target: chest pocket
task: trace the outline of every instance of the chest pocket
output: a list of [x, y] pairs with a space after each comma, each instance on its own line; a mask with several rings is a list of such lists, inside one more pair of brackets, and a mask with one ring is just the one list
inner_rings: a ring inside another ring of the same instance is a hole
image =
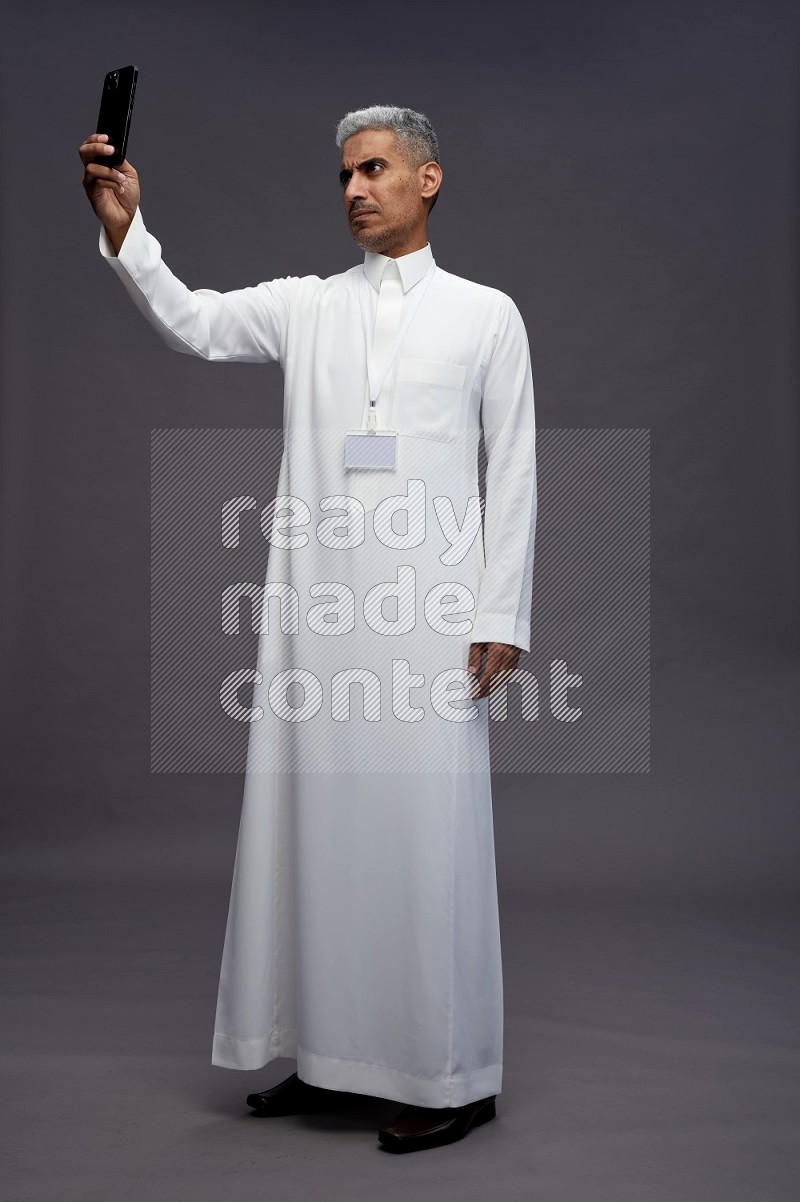
[[456, 438], [460, 429], [466, 366], [452, 362], [423, 359], [400, 358], [398, 362], [392, 410], [392, 425], [401, 434], [449, 442]]

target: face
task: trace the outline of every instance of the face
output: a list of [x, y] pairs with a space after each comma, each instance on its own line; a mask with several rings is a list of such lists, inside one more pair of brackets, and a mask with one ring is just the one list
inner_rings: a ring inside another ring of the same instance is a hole
[[442, 171], [435, 162], [414, 169], [399, 151], [393, 130], [366, 130], [351, 136], [343, 143], [340, 166], [340, 180], [343, 190], [344, 213], [354, 240], [362, 248], [395, 257], [423, 247], [426, 243], [427, 208], [422, 200], [436, 192]]

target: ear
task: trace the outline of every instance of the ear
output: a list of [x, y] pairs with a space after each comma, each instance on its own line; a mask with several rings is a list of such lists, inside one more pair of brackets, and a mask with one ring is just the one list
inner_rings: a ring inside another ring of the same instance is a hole
[[438, 191], [442, 179], [443, 173], [439, 164], [434, 161], [430, 161], [422, 165], [418, 168], [418, 172], [420, 183], [420, 194], [423, 199], [427, 199], [433, 197]]

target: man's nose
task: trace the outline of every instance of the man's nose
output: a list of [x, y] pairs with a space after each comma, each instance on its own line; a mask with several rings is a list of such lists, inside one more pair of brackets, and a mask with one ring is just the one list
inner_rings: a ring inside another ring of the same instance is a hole
[[355, 199], [363, 199], [366, 194], [363, 178], [355, 173], [351, 175], [344, 191], [344, 195], [345, 203], [349, 206]]

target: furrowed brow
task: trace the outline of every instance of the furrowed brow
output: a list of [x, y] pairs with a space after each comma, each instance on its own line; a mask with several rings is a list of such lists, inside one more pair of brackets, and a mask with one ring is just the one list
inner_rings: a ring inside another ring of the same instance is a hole
[[[354, 165], [359, 169], [367, 166], [373, 163], [379, 163], [388, 167], [388, 160], [380, 156], [373, 156]], [[339, 179], [340, 183], [345, 183], [352, 173], [351, 169], [342, 169], [339, 173]]]

